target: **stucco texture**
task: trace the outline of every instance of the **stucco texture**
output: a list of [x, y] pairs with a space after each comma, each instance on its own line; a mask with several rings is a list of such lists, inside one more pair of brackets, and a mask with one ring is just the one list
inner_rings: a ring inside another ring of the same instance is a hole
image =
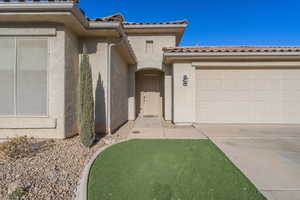
[[[181, 125], [190, 124], [194, 122], [195, 120], [195, 95], [196, 91], [195, 84], [195, 69], [196, 68], [192, 67], [191, 63], [174, 63], [173, 68], [173, 95], [174, 101], [173, 99], [174, 113], [173, 119], [174, 123]], [[185, 86], [183, 83], [183, 77], [186, 76], [187, 78], [187, 83]]]
[[[157, 69], [164, 70], [163, 61], [163, 50], [162, 52], [163, 47], [172, 47], [176, 45], [176, 37], [171, 35], [150, 35], [152, 36], [144, 35], [129, 35], [128, 38], [136, 55], [138, 62], [137, 66], [137, 70], [144, 69]], [[149, 48], [151, 49], [146, 50], [146, 41], [153, 41], [153, 49]]]
[[128, 65], [124, 60], [116, 49], [115, 47], [112, 48], [111, 61], [111, 130], [113, 131], [120, 127], [123, 124], [128, 121], [128, 86], [129, 82], [128, 71]]
[[66, 69], [65, 82], [65, 133], [66, 137], [72, 136], [78, 133], [78, 126], [79, 128], [78, 119], [78, 109], [79, 104], [78, 100], [79, 74], [79, 42], [76, 36], [70, 32], [66, 30], [65, 34], [67, 35], [65, 40], [66, 46], [65, 50], [66, 54], [65, 61], [66, 59], [65, 71]]
[[107, 75], [107, 61], [108, 53], [107, 55], [108, 44], [104, 40], [98, 39], [90, 39], [88, 40], [83, 40], [82, 43], [86, 46], [92, 72], [93, 82], [94, 95], [95, 103], [95, 114], [96, 132], [103, 133], [107, 132]]

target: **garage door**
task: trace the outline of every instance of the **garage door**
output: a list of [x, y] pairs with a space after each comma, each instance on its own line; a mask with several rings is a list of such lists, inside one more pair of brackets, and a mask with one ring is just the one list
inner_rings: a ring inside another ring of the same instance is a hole
[[199, 123], [300, 123], [300, 69], [222, 69], [197, 69], [196, 72], [196, 121]]

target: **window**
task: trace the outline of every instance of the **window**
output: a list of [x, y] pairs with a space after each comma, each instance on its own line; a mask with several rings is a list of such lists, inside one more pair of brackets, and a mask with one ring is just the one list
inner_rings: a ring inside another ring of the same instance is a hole
[[154, 44], [153, 40], [147, 40], [146, 43], [146, 53], [153, 53], [153, 44]]
[[0, 92], [1, 96], [0, 101], [0, 115], [34, 116], [43, 116], [47, 115], [47, 58], [48, 50], [47, 39], [32, 39], [10, 38], [0, 38]]

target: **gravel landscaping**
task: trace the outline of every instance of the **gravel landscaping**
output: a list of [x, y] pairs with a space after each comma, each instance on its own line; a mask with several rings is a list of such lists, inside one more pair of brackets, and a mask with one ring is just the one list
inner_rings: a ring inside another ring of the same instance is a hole
[[[0, 151], [0, 200], [12, 199], [33, 200], [70, 200], [75, 198], [79, 177], [84, 167], [92, 156], [99, 148], [122, 139], [127, 138], [129, 132], [133, 125], [133, 122], [128, 122], [113, 134], [115, 135], [102, 138], [91, 148], [85, 148], [80, 142], [79, 136], [63, 140], [46, 140], [30, 139], [19, 146], [23, 151], [17, 155], [9, 155], [15, 158], [15, 159], [8, 161], [3, 161], [3, 152]], [[18, 198], [18, 196], [22, 196], [22, 198]]]
[[65, 200], [74, 199], [79, 176], [85, 164], [94, 151], [104, 145], [105, 145], [105, 140], [101, 140], [92, 149], [85, 148], [80, 142], [78, 136], [73, 138], [65, 140], [43, 140], [29, 139], [31, 145], [36, 146], [35, 155], [8, 162], [0, 162], [0, 199], [9, 199], [8, 195], [16, 191], [24, 193], [21, 199], [28, 200], [42, 199], [44, 200], [53, 199], [60, 200]]

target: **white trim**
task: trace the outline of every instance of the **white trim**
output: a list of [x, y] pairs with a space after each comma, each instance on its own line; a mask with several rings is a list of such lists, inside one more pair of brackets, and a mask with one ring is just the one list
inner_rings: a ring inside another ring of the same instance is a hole
[[87, 28], [96, 28], [94, 29], [99, 28], [121, 28], [121, 23], [119, 22], [102, 22], [92, 21], [90, 22], [89, 23], [89, 27]]
[[18, 64], [17, 59], [17, 39], [14, 37], [11, 38], [14, 40], [15, 46], [15, 55], [14, 53], [15, 58], [14, 71], [14, 108], [13, 106], [14, 112], [13, 111], [15, 117], [16, 115], [17, 117], [17, 62]]
[[50, 118], [46, 117], [20, 117], [16, 118], [12, 117], [1, 117], [0, 120], [0, 129], [55, 129], [57, 125], [57, 120], [55, 119]]
[[27, 27], [0, 27], [0, 36], [7, 36], [11, 37], [12, 36], [45, 36], [55, 36], [56, 34], [56, 28], [42, 27], [33, 27], [35, 28]]
[[300, 62], [290, 61], [285, 61], [287, 62], [281, 61], [267, 62], [263, 61], [259, 62], [245, 61], [239, 61], [235, 62], [229, 61], [231, 62], [225, 61], [222, 62], [218, 61], [217, 62], [213, 61], [209, 62], [205, 61], [206, 62], [192, 62], [192, 66], [195, 67], [300, 67]]
[[271, 55], [280, 56], [287, 56], [291, 55], [300, 56], [300, 52], [206, 52], [208, 53], [202, 52], [189, 53], [181, 52], [165, 52], [164, 55], [166, 57], [173, 57], [177, 56], [181, 58], [186, 58], [194, 56], [273, 56]]
[[74, 7], [75, 5], [73, 1], [65, 2], [44, 2], [40, 1], [42, 2], [0, 2], [0, 10], [6, 10], [4, 11], [13, 10], [20, 10], [37, 9], [70, 9]]

